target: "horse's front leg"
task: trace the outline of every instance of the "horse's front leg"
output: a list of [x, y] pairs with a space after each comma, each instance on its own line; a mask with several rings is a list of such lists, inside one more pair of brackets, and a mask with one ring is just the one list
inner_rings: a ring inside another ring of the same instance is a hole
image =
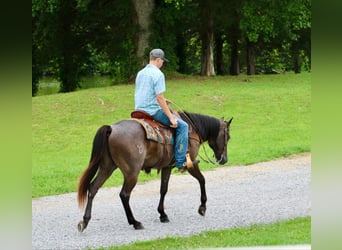
[[[200, 185], [201, 197], [201, 205], [199, 206], [198, 213], [203, 216], [205, 215], [206, 209], [206, 204], [207, 200], [205, 184], [205, 179], [201, 172], [200, 171], [198, 163], [194, 163], [193, 167], [187, 169], [190, 174], [195, 178], [197, 179]], [[189, 140], [189, 149], [191, 160], [193, 160], [197, 157], [200, 145], [200, 141], [197, 134], [192, 132], [191, 136]]]
[[198, 164], [197, 164], [193, 167], [188, 169], [188, 171], [191, 175], [197, 179], [200, 185], [201, 197], [201, 205], [199, 206], [198, 213], [203, 216], [205, 215], [206, 209], [206, 205], [207, 199], [205, 185], [205, 179], [199, 169]]
[[164, 202], [165, 196], [168, 190], [168, 185], [171, 172], [171, 167], [163, 167], [161, 173], [161, 178], [160, 195], [160, 199], [158, 207], [158, 211], [160, 214], [160, 221], [164, 223], [169, 221], [168, 217], [164, 210]]

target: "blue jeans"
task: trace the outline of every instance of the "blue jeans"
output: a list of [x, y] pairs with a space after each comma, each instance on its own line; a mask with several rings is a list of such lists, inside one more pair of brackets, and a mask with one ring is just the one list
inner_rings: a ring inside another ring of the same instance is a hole
[[[188, 147], [188, 125], [186, 122], [179, 118], [174, 115], [174, 116], [177, 120], [178, 125], [176, 129], [175, 130], [176, 133], [175, 138], [174, 150], [174, 154], [176, 165], [177, 169], [178, 168], [182, 167], [183, 163], [186, 162], [186, 155]], [[154, 120], [155, 120], [169, 127], [171, 123], [170, 123], [169, 119], [161, 109], [157, 111], [157, 113], [152, 116]]]

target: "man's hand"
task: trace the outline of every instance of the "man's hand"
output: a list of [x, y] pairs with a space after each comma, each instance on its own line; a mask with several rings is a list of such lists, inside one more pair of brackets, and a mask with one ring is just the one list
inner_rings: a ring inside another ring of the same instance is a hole
[[170, 124], [171, 122], [170, 127], [175, 128], [177, 128], [178, 125], [177, 120], [177, 118], [176, 120], [173, 116], [170, 120]]

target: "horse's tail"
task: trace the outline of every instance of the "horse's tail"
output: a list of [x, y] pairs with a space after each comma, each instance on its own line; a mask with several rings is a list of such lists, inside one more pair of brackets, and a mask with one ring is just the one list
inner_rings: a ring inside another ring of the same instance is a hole
[[79, 207], [83, 208], [87, 197], [87, 193], [91, 182], [94, 177], [103, 158], [103, 153], [107, 152], [108, 144], [108, 138], [112, 130], [112, 128], [108, 125], [104, 125], [98, 129], [93, 141], [93, 146], [90, 161], [88, 167], [84, 171], [81, 176], [79, 180], [78, 187], [78, 194], [77, 198]]

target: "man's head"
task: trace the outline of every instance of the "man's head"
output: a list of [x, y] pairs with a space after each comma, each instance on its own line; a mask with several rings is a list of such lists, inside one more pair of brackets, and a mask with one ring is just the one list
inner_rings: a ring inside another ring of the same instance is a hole
[[157, 48], [150, 51], [150, 64], [151, 62], [160, 68], [162, 67], [164, 61], [168, 62], [168, 59], [165, 58], [165, 54], [163, 50], [158, 48]]

